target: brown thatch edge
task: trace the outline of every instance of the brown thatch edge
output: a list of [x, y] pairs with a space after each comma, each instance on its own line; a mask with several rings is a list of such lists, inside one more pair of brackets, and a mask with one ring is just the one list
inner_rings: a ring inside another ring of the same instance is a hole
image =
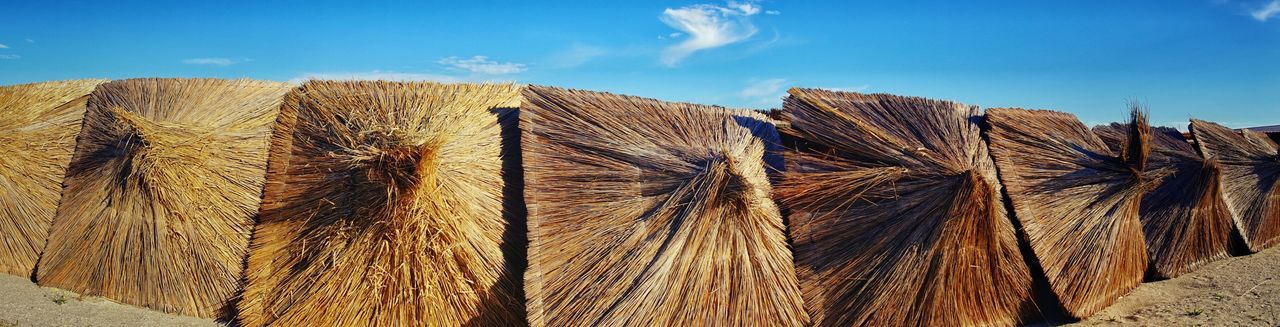
[[781, 130], [790, 136], [784, 182], [775, 191], [790, 214], [789, 226], [808, 309], [817, 325], [1014, 325], [1030, 307], [1032, 276], [1018, 246], [1016, 232], [1005, 210], [996, 173], [977, 123], [979, 109], [950, 102], [881, 94], [862, 94], [793, 88], [785, 104], [789, 125]]
[[[1152, 153], [1149, 168], [1143, 174], [1156, 185], [1143, 197], [1140, 214], [1151, 262], [1148, 274], [1155, 279], [1172, 278], [1191, 271], [1208, 262], [1229, 257], [1234, 228], [1232, 215], [1222, 197], [1220, 183], [1221, 167], [1216, 160], [1205, 160], [1198, 151], [1176, 128], [1155, 127], [1152, 134]], [[1109, 125], [1097, 126], [1092, 129], [1115, 151], [1124, 143], [1129, 124], [1115, 123]]]
[[[1053, 111], [988, 108], [985, 119], [989, 143], [1003, 184], [1008, 193], [1021, 229], [1052, 290], [1067, 314], [1077, 318], [1086, 317], [1108, 305], [1140, 284], [1146, 268], [1146, 252], [1138, 216], [1139, 200], [1149, 184], [1142, 177], [1149, 140], [1145, 131], [1145, 114], [1135, 111], [1132, 118], [1136, 127], [1129, 131], [1126, 144], [1120, 153], [1113, 152], [1095, 135], [1072, 115]], [[1065, 218], [1088, 224], [1083, 231], [1058, 221]], [[1082, 232], [1095, 233], [1082, 235], [1109, 236], [1092, 240], [1072, 236]], [[1108, 262], [1091, 265], [1078, 263], [1088, 257]]]

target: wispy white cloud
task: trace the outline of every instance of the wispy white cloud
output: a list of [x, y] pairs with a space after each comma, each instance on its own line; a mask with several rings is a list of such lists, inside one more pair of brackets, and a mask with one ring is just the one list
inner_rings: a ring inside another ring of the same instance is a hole
[[470, 58], [449, 57], [438, 60], [438, 63], [447, 66], [452, 69], [466, 71], [473, 73], [491, 75], [498, 75], [519, 73], [527, 70], [526, 64], [512, 63], [511, 62], [501, 63], [490, 60], [485, 56], [474, 56]]
[[12, 54], [0, 54], [0, 60], [14, 60], [19, 59], [22, 57], [20, 55]]
[[751, 17], [760, 13], [762, 9], [753, 2], [728, 1], [724, 6], [712, 4], [697, 4], [674, 9], [666, 7], [660, 19], [664, 23], [688, 35], [687, 39], [678, 44], [666, 48], [661, 55], [660, 61], [667, 66], [673, 66], [690, 55], [698, 51], [715, 48], [747, 40], [758, 32]]
[[1250, 15], [1255, 19], [1259, 21], [1264, 22], [1275, 16], [1280, 13], [1280, 0], [1272, 0], [1263, 6], [1250, 11]]
[[35, 40], [28, 38], [24, 40], [28, 43], [35, 43]]
[[550, 60], [552, 66], [559, 68], [570, 68], [579, 66], [599, 57], [607, 55], [611, 52], [607, 49], [578, 43], [574, 43], [567, 49], [552, 56]]
[[6, 49], [10, 47], [4, 44], [0, 44], [0, 49]]
[[459, 82], [464, 80], [458, 77], [446, 75], [434, 74], [394, 72], [375, 70], [366, 72], [336, 72], [314, 73], [305, 73], [293, 78], [288, 82], [298, 84], [312, 79], [331, 80], [379, 80], [402, 81], [422, 81], [445, 82]]
[[770, 15], [780, 15], [781, 13], [781, 11], [775, 10], [767, 10], [766, 9], [765, 14]]
[[244, 58], [238, 59], [212, 57], [208, 57], [204, 58], [191, 58], [182, 60], [182, 63], [192, 65], [228, 66], [241, 63], [251, 61], [251, 59]]
[[748, 80], [747, 85], [739, 92], [739, 96], [748, 100], [751, 105], [756, 106], [765, 106], [770, 107], [778, 105], [786, 94], [785, 87], [788, 81], [783, 78], [771, 78], [767, 79], [756, 79]]

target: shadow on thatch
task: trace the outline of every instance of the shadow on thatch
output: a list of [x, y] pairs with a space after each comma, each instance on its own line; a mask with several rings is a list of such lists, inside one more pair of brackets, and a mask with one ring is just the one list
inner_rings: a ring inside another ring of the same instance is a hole
[[491, 110], [500, 124], [501, 132], [503, 195], [503, 213], [507, 226], [500, 245], [507, 265], [500, 275], [499, 280], [510, 280], [513, 288], [510, 297], [495, 295], [491, 293], [480, 302], [487, 304], [476, 316], [463, 326], [489, 326], [492, 321], [501, 321], [515, 309], [520, 325], [527, 325], [524, 301], [523, 274], [527, 267], [526, 249], [527, 245], [527, 212], [524, 201], [523, 165], [521, 158], [518, 108], [499, 108]]
[[520, 111], [526, 185], [525, 193], [529, 216], [529, 268], [525, 274], [530, 324], [537, 326], [594, 325], [803, 325], [807, 322], [778, 210], [769, 197], [770, 184], [763, 161], [768, 142], [777, 143], [777, 134], [760, 113], [591, 92], [532, 86], [525, 91], [525, 102]]
[[282, 83], [241, 80], [193, 79], [133, 79], [101, 84], [91, 96], [74, 156], [68, 169], [63, 194], [36, 277], [39, 284], [168, 312], [210, 318], [220, 317], [237, 287], [266, 169], [269, 136], [282, 95], [289, 87]]
[[75, 148], [75, 141], [81, 126], [89, 92], [106, 80], [73, 80], [16, 85], [0, 87], [0, 241], [0, 273], [34, 277], [36, 264], [45, 244], [61, 193], [61, 185]]
[[1114, 152], [1097, 136], [1070, 114], [1048, 111], [1013, 109], [991, 109], [986, 112], [987, 133], [993, 157], [1031, 251], [1045, 274], [1048, 284], [1068, 315], [1077, 318], [1086, 317], [1112, 303], [1117, 298], [1129, 292], [1141, 282], [1147, 267], [1147, 256], [1138, 215], [1142, 195], [1151, 187], [1144, 174], [1149, 153], [1149, 132], [1143, 112], [1133, 111], [1133, 127], [1128, 130], [1120, 151]]
[[1277, 144], [1261, 133], [1248, 130], [1237, 132], [1217, 124], [1193, 119], [1189, 128], [1200, 152], [1206, 160], [1215, 161], [1221, 165], [1221, 191], [1234, 222], [1249, 252], [1257, 252], [1275, 245], [1280, 241], [1280, 165], [1280, 155]]
[[797, 268], [809, 313], [817, 325], [1014, 325], [1031, 304], [1032, 277], [1018, 249], [1016, 233], [1006, 213], [995, 171], [978, 125], [971, 122], [979, 109], [950, 102], [879, 94], [873, 95], [794, 88], [784, 104], [789, 125], [783, 133], [797, 136], [787, 154], [787, 171], [777, 193], [790, 214], [791, 235], [795, 244]]
[[311, 81], [290, 93], [282, 107], [282, 121], [275, 136], [269, 183], [264, 196], [262, 215], [251, 246], [239, 322], [246, 326], [279, 325], [400, 325], [413, 323], [447, 325], [516, 325], [524, 323], [519, 281], [522, 212], [517, 186], [505, 182], [518, 179], [514, 118], [511, 109], [519, 103], [519, 88], [513, 85]]
[[[1191, 271], [1206, 263], [1229, 256], [1233, 228], [1231, 216], [1222, 197], [1219, 183], [1220, 167], [1217, 161], [1205, 161], [1179, 131], [1173, 128], [1153, 128], [1151, 139], [1151, 154], [1148, 167], [1142, 174], [1155, 185], [1143, 198], [1140, 210], [1140, 216], [1150, 260], [1149, 275], [1156, 279], [1172, 278]], [[1093, 127], [1094, 132], [1114, 151], [1120, 151], [1119, 145], [1125, 144], [1126, 132], [1130, 129], [1128, 124], [1114, 123], [1109, 125]]]

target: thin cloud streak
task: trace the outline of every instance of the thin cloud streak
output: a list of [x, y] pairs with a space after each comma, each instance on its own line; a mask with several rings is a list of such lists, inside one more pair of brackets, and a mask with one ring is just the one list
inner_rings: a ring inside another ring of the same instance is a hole
[[513, 63], [509, 62], [501, 63], [495, 61], [489, 60], [487, 56], [481, 56], [477, 55], [470, 58], [449, 57], [438, 60], [439, 64], [447, 66], [452, 69], [466, 71], [473, 73], [491, 75], [499, 75], [519, 73], [527, 70], [526, 64]]
[[665, 9], [660, 19], [663, 23], [688, 35], [687, 39], [680, 43], [666, 48], [660, 56], [661, 63], [667, 66], [674, 66], [687, 57], [696, 52], [745, 41], [758, 32], [750, 17], [761, 13], [761, 8], [751, 2], [742, 2], [730, 1], [724, 6], [709, 4], [696, 4], [675, 9], [669, 8]]
[[1280, 0], [1272, 0], [1264, 6], [1256, 9], [1250, 12], [1250, 15], [1256, 20], [1261, 22], [1265, 22], [1276, 15], [1280, 13]]
[[771, 78], [767, 79], [757, 79], [749, 80], [746, 86], [739, 92], [739, 96], [750, 101], [750, 104], [754, 106], [765, 106], [770, 107], [778, 105], [786, 94], [785, 87], [788, 81], [783, 78]]

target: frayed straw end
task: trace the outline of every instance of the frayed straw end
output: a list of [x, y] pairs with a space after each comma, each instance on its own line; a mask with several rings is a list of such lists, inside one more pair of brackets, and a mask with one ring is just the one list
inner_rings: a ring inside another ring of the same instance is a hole
[[1127, 136], [1121, 155], [1121, 159], [1125, 162], [1128, 167], [1136, 173], [1140, 173], [1146, 170], [1146, 163], [1151, 151], [1150, 139], [1151, 129], [1148, 123], [1146, 111], [1140, 104], [1135, 103], [1131, 105], [1130, 121], [1128, 125]]

